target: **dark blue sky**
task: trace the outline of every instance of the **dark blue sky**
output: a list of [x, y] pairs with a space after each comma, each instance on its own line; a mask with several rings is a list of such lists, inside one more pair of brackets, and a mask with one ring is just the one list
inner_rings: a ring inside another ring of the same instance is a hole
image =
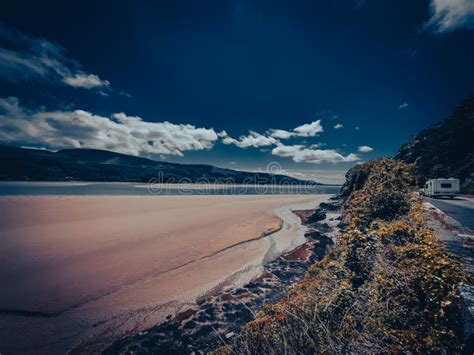
[[[212, 148], [181, 150], [182, 155], [163, 154], [168, 161], [207, 163], [241, 169], [263, 169], [269, 161], [278, 161], [285, 170], [328, 181], [333, 174], [339, 176], [356, 162], [391, 154], [415, 132], [447, 116], [466, 95], [474, 91], [474, 10], [467, 0], [457, 0], [451, 9], [445, 0], [390, 1], [367, 0], [301, 1], [161, 1], [108, 2], [26, 1], [16, 0], [2, 5], [0, 20], [8, 30], [21, 32], [25, 43], [18, 50], [18, 38], [4, 40], [0, 45], [6, 50], [0, 58], [0, 98], [16, 97], [27, 120], [35, 120], [37, 111], [71, 111], [79, 109], [104, 117], [120, 112], [151, 122], [168, 122], [214, 129], [216, 133], [225, 130], [232, 139], [253, 131], [269, 137], [268, 129], [281, 129], [292, 132], [294, 128], [320, 119], [324, 131], [317, 134], [296, 134], [277, 143], [257, 147], [223, 143], [220, 138], [211, 142]], [[67, 72], [55, 69], [48, 74], [26, 74], [17, 58], [37, 60], [39, 51], [24, 49], [41, 38], [64, 50], [56, 59], [64, 61]], [[78, 73], [95, 75], [111, 84], [86, 88], [83, 84], [66, 85], [67, 80]], [[27, 140], [23, 131], [19, 138], [2, 140], [9, 144], [54, 148], [54, 139], [41, 142], [40, 135]], [[334, 155], [320, 163], [314, 159], [312, 150], [336, 150], [343, 158], [330, 163]], [[289, 154], [271, 154], [278, 144], [294, 147]], [[448, 16], [459, 13], [460, 8], [463, 16], [450, 24]], [[373, 148], [372, 152], [357, 152], [362, 145]], [[139, 151], [139, 155], [160, 157], [154, 153]], [[63, 128], [66, 136], [78, 127]], [[347, 158], [350, 153], [357, 154], [360, 160]], [[21, 128], [5, 126], [15, 132]], [[310, 146], [318, 143], [326, 143], [320, 147]], [[58, 148], [68, 145], [61, 141]], [[336, 124], [344, 126], [334, 130]]]

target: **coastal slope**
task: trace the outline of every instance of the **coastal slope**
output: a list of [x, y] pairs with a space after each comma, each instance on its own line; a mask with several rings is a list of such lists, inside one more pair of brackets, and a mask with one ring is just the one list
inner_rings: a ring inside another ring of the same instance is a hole
[[413, 178], [409, 165], [390, 159], [380, 159], [359, 166], [356, 172], [348, 172], [349, 182], [344, 186], [343, 211], [343, 220], [345, 227], [337, 238], [337, 243], [325, 258], [311, 267], [304, 280], [294, 285], [289, 296], [274, 304], [267, 304], [233, 341], [217, 349], [215, 354], [255, 354], [374, 353], [461, 353], [464, 347], [463, 312], [461, 289], [468, 277], [462, 265], [437, 240], [435, 232], [426, 226], [426, 215], [420, 199], [411, 193]]

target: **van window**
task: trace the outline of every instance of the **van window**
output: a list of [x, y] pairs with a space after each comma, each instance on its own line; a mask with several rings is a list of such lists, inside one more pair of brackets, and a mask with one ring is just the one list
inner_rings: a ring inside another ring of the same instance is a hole
[[441, 187], [444, 188], [452, 188], [452, 184], [450, 183], [441, 183]]

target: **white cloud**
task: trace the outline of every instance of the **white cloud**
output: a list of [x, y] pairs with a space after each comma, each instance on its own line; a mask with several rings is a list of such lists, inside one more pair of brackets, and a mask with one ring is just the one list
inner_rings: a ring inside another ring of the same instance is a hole
[[431, 18], [425, 23], [424, 27], [436, 33], [450, 32], [461, 28], [474, 29], [474, 0], [431, 0], [430, 10], [431, 8]]
[[323, 142], [315, 144], [310, 145], [310, 148], [313, 149], [317, 149], [327, 145], [326, 143], [321, 143]]
[[29, 80], [33, 80], [56, 83], [62, 83], [76, 88], [93, 89], [100, 89], [102, 94], [106, 90], [110, 90], [110, 85], [109, 81], [101, 79], [97, 75], [84, 72], [79, 63], [67, 57], [63, 48], [45, 39], [35, 38], [14, 31], [3, 25], [0, 25], [0, 64], [0, 76], [10, 81]]
[[334, 127], [334, 129], [339, 129], [343, 128], [343, 125], [339, 123], [337, 123]]
[[408, 103], [405, 102], [399, 105], [399, 109], [403, 109], [408, 107]]
[[[232, 144], [238, 147], [243, 148], [253, 147], [256, 148], [276, 145], [279, 147], [298, 147], [296, 146], [285, 146], [280, 143], [280, 139], [287, 139], [293, 137], [313, 137], [324, 131], [321, 124], [321, 120], [316, 120], [316, 121], [298, 126], [291, 131], [289, 131], [278, 129], [268, 129], [265, 135], [254, 131], [249, 131], [249, 135], [243, 135], [236, 139], [229, 136], [226, 131], [219, 132], [218, 135], [220, 137], [223, 144]], [[323, 143], [319, 143], [311, 146], [310, 149], [318, 148], [326, 144]], [[279, 152], [279, 150], [273, 149], [271, 153], [275, 155], [273, 152]]]
[[226, 131], [223, 131], [218, 134], [221, 139], [223, 144], [232, 144], [238, 147], [243, 148], [253, 147], [257, 148], [261, 147], [274, 145], [278, 144], [280, 139], [287, 139], [293, 137], [313, 137], [324, 131], [321, 123], [321, 119], [308, 124], [304, 124], [294, 128], [291, 132], [289, 131], [278, 129], [268, 129], [265, 135], [254, 131], [249, 131], [249, 135], [243, 135], [236, 139], [229, 136]]
[[297, 136], [304, 137], [311, 137], [315, 136], [324, 131], [322, 126], [321, 124], [321, 120], [317, 120], [308, 124], [304, 124], [293, 129]]
[[360, 146], [358, 147], [358, 151], [363, 153], [372, 152], [374, 149], [372, 147], [364, 145], [365, 146]]
[[111, 150], [127, 154], [137, 155], [144, 154], [162, 154], [182, 156], [184, 151], [211, 149], [218, 137], [213, 128], [198, 128], [189, 124], [175, 124], [168, 122], [147, 122], [136, 116], [128, 116], [123, 113], [117, 113], [107, 117], [96, 115], [83, 110], [63, 111], [29, 110], [21, 107], [17, 98], [11, 97], [9, 98], [0, 98], [0, 141], [8, 144], [36, 146], [42, 146], [50, 149], [73, 148], [90, 148]]
[[293, 137], [311, 137], [316, 136], [324, 131], [324, 130], [321, 124], [321, 120], [317, 120], [308, 124], [304, 124], [294, 128], [292, 131], [288, 131], [279, 129], [270, 129], [266, 132], [269, 136], [277, 139], [287, 139]]
[[272, 154], [276, 156], [285, 157], [291, 158], [293, 161], [298, 163], [303, 162], [317, 164], [327, 162], [331, 163], [352, 162], [356, 161], [361, 159], [357, 155], [352, 153], [346, 156], [344, 156], [335, 150], [330, 149], [326, 150], [305, 148], [307, 147], [300, 145], [287, 145], [279, 144], [272, 150]]
[[83, 88], [90, 89], [97, 87], [105, 86], [109, 86], [110, 83], [106, 80], [101, 80], [97, 75], [91, 74], [75, 74], [74, 76], [63, 78], [64, 82], [71, 86], [75, 87], [79, 87]]
[[287, 139], [295, 136], [295, 132], [285, 131], [287, 130], [275, 129], [269, 129], [267, 133], [272, 137], [279, 139]]
[[266, 136], [259, 133], [250, 130], [248, 136], [240, 136], [239, 139], [235, 139], [229, 136], [226, 131], [219, 132], [219, 137], [222, 138], [222, 143], [227, 144], [233, 144], [241, 148], [255, 147], [256, 148], [260, 147], [273, 145], [279, 142], [275, 138]]

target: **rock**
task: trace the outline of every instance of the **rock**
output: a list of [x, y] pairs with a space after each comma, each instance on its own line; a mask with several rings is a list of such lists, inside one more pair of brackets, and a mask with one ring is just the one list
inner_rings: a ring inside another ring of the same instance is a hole
[[329, 211], [336, 211], [340, 209], [340, 204], [338, 203], [328, 203], [322, 202], [319, 207], [324, 210]]
[[324, 220], [326, 217], [326, 213], [320, 208], [316, 210], [315, 211], [307, 220], [307, 223], [311, 224], [314, 223]]

